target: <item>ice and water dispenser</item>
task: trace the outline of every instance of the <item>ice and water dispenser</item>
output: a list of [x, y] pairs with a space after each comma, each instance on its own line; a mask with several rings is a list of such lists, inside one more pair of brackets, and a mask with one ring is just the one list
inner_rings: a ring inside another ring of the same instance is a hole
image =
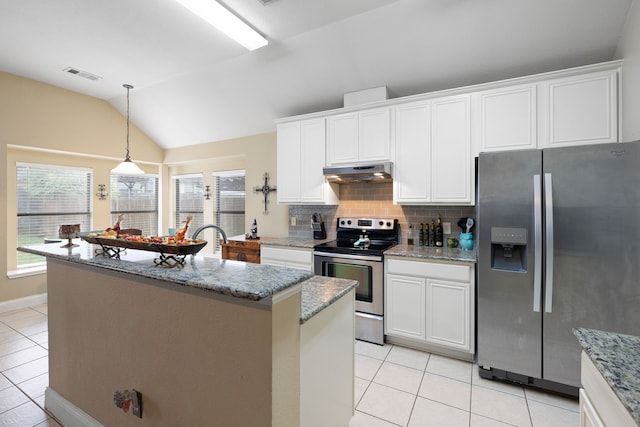
[[491, 230], [491, 269], [519, 272], [527, 272], [527, 228], [514, 228], [492, 227]]

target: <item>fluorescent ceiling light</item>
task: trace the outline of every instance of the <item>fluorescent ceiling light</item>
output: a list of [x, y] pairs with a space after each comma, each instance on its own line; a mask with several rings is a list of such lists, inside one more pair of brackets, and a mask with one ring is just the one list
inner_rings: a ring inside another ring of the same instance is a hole
[[262, 36], [227, 9], [215, 0], [175, 0], [180, 4], [239, 43], [251, 51], [267, 45], [268, 41]]

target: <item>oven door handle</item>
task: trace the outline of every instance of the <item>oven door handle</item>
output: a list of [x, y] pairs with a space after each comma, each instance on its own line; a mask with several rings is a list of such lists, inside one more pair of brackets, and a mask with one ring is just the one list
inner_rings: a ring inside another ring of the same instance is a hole
[[320, 256], [333, 258], [340, 259], [351, 259], [355, 260], [374, 261], [374, 262], [378, 261], [382, 261], [382, 256], [368, 255], [361, 255], [341, 254], [337, 253], [319, 252], [315, 251], [314, 254], [316, 256]]

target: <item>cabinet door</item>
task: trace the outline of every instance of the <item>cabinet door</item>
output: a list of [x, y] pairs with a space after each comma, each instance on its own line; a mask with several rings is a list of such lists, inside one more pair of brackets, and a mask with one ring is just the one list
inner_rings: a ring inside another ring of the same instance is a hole
[[302, 121], [300, 125], [301, 137], [300, 179], [301, 183], [301, 203], [311, 203], [324, 204], [325, 200], [325, 190], [326, 180], [323, 174], [323, 168], [325, 165], [325, 122], [324, 118]]
[[348, 113], [327, 117], [327, 164], [329, 165], [358, 162], [358, 113]]
[[390, 108], [383, 108], [371, 110], [363, 111], [359, 113], [358, 147], [358, 160], [362, 162], [371, 161], [390, 161]]
[[423, 340], [425, 339], [425, 310], [424, 279], [406, 276], [394, 275], [387, 275], [385, 286], [385, 333], [387, 334]]
[[432, 195], [431, 200], [438, 203], [443, 202], [458, 204], [468, 204], [472, 202], [472, 171], [470, 135], [470, 96], [462, 96], [432, 101], [431, 137], [432, 157], [431, 177], [432, 181]]
[[525, 149], [533, 149], [537, 147], [536, 86], [532, 84], [505, 88], [483, 92], [476, 95], [478, 99], [477, 110], [474, 115], [478, 120], [479, 129], [477, 135], [479, 152], [506, 150]]
[[618, 137], [617, 108], [617, 72], [614, 70], [552, 80], [540, 84], [541, 92], [541, 118], [540, 122], [541, 132], [540, 148], [556, 146], [579, 145], [598, 143], [616, 142]]
[[470, 287], [468, 283], [457, 283], [431, 279], [427, 279], [426, 284], [427, 299], [426, 318], [426, 340], [433, 343], [462, 350], [471, 351], [470, 324]]
[[288, 123], [278, 124], [277, 129], [277, 183], [278, 191], [276, 192], [278, 203], [295, 203], [300, 202], [301, 187], [300, 183], [301, 163], [301, 143], [300, 122], [292, 122]]
[[605, 427], [604, 423], [603, 423], [584, 390], [585, 389], [580, 389], [579, 395], [580, 421], [580, 427]]
[[394, 203], [422, 203], [431, 201], [431, 169], [430, 106], [428, 102], [401, 105], [395, 108], [395, 152]]

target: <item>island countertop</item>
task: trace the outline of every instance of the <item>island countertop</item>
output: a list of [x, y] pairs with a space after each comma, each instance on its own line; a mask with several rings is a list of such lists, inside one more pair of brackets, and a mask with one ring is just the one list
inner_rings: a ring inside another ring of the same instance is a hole
[[200, 257], [187, 257], [184, 266], [171, 268], [155, 266], [153, 261], [157, 253], [128, 249], [126, 254], [121, 254], [120, 260], [94, 254], [95, 246], [82, 241], [76, 248], [61, 248], [59, 243], [37, 245], [18, 248], [22, 251], [114, 271], [126, 274], [171, 282], [181, 286], [196, 288], [224, 295], [256, 301], [261, 301], [269, 298], [274, 294], [297, 284], [301, 283], [301, 323], [305, 322], [357, 286], [358, 281], [318, 276], [306, 271], [282, 267]]
[[114, 271], [122, 274], [171, 282], [181, 286], [195, 288], [223, 295], [255, 301], [265, 300], [273, 295], [312, 277], [312, 272], [282, 267], [247, 263], [188, 255], [183, 266], [170, 268], [156, 266], [153, 261], [158, 255], [157, 253], [129, 249], [117, 259], [94, 254], [94, 249], [98, 247], [82, 241], [78, 241], [78, 246], [71, 248], [63, 248], [59, 243], [36, 245], [18, 248], [20, 251], [108, 270]]
[[574, 329], [574, 334], [585, 352], [609, 386], [638, 425], [640, 425], [640, 337], [582, 328]]

